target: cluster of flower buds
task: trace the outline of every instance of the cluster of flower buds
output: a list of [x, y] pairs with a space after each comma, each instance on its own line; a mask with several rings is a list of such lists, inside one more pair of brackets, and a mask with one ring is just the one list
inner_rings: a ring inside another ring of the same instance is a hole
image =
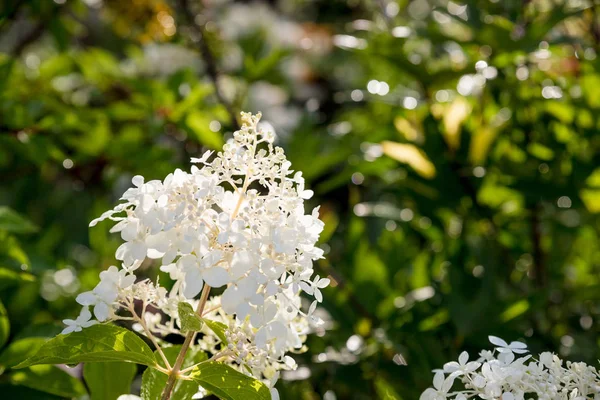
[[[420, 400], [443, 400], [447, 399], [462, 400], [474, 398], [480, 399], [517, 400], [531, 399], [550, 400], [600, 400], [600, 374], [594, 367], [581, 362], [564, 362], [557, 356], [548, 352], [541, 353], [536, 360], [529, 354], [526, 345], [520, 342], [508, 343], [498, 337], [490, 336], [489, 341], [496, 346], [493, 351], [483, 350], [476, 361], [469, 361], [469, 355], [466, 351], [460, 354], [458, 361], [446, 363], [442, 370], [435, 370], [433, 388], [429, 388], [421, 395]], [[461, 389], [453, 390], [454, 383], [460, 383]]]
[[[242, 127], [217, 155], [207, 151], [201, 158], [193, 158], [190, 173], [178, 169], [163, 180], [146, 181], [141, 175], [132, 179], [133, 186], [123, 194], [121, 203], [90, 223], [90, 227], [106, 219], [116, 222], [110, 232], [119, 232], [124, 242], [116, 251], [116, 258], [122, 262], [121, 268], [112, 267], [100, 274], [101, 281], [92, 291], [80, 294], [76, 299], [84, 308], [77, 320], [66, 320], [65, 334], [92, 325], [90, 307], [98, 321], [124, 319], [122, 310], [132, 310], [142, 300], [144, 313], [148, 308], [162, 312], [142, 316], [146, 328], [151, 332], [162, 334], [178, 332], [177, 304], [183, 301], [193, 304], [205, 285], [222, 290], [220, 298], [210, 299], [206, 309], [218, 308], [207, 317], [219, 315], [229, 328], [232, 359], [261, 375], [274, 363], [292, 365], [285, 357], [286, 350], [301, 348], [309, 324], [319, 322], [312, 314], [322, 298], [321, 290], [329, 284], [329, 278], [314, 277], [313, 261], [323, 257], [323, 251], [315, 246], [324, 225], [318, 218], [318, 208], [305, 215], [304, 201], [312, 197], [313, 192], [306, 189], [302, 172], [294, 172], [282, 149], [273, 145], [274, 133], [259, 129], [260, 115], [242, 114]], [[160, 285], [136, 277], [136, 269], [152, 260], [175, 282], [169, 291]], [[306, 311], [302, 311], [300, 297], [302, 290], [316, 299]], [[214, 350], [214, 343], [207, 336], [207, 350]], [[161, 315], [168, 316], [164, 323]]]

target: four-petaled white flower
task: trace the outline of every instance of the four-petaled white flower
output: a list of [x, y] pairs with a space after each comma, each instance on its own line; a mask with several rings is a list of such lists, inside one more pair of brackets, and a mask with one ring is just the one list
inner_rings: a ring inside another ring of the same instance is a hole
[[455, 361], [444, 364], [443, 370], [445, 373], [449, 373], [455, 377], [472, 372], [479, 368], [482, 364], [474, 361], [468, 362], [469, 356], [467, 352], [463, 351], [459, 357], [458, 362]]
[[502, 339], [495, 336], [489, 336], [489, 341], [496, 346], [497, 351], [501, 353], [510, 353], [523, 354], [528, 352], [526, 344], [522, 343], [523, 342], [514, 341], [509, 344]]
[[326, 288], [330, 283], [330, 278], [321, 278], [318, 274], [312, 282], [308, 283], [304, 281], [300, 282], [300, 287], [307, 293], [313, 295], [318, 302], [323, 302], [323, 297], [320, 289]]
[[67, 334], [73, 332], [78, 332], [85, 328], [89, 327], [97, 323], [97, 321], [91, 320], [92, 315], [88, 307], [83, 307], [81, 311], [79, 316], [74, 320], [68, 319], [63, 320], [63, 322], [66, 326], [60, 334]]
[[452, 376], [445, 377], [443, 372], [438, 372], [434, 375], [433, 384], [433, 388], [429, 388], [420, 396], [420, 400], [443, 400], [449, 398], [449, 392], [454, 382], [455, 378]]

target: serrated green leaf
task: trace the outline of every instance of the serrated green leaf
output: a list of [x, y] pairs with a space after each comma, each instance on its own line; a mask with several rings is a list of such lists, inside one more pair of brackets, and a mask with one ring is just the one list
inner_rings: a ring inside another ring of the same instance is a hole
[[199, 365], [193, 369], [190, 375], [192, 379], [203, 387], [208, 390], [221, 399], [226, 400], [271, 400], [270, 390], [263, 383], [236, 370], [224, 364], [217, 362], [208, 362]]
[[226, 338], [225, 331], [227, 330], [227, 326], [223, 323], [206, 319], [203, 318], [202, 320], [207, 326], [209, 328], [213, 331], [222, 342], [227, 346], [228, 342]]
[[181, 333], [185, 334], [190, 331], [197, 332], [201, 330], [202, 326], [202, 320], [197, 314], [189, 303], [183, 302], [178, 303], [178, 311], [179, 317], [181, 321]]
[[35, 365], [23, 370], [13, 372], [10, 376], [11, 383], [59, 396], [63, 397], [72, 398], [86, 394], [85, 388], [81, 381], [75, 378], [64, 371], [52, 365]]
[[103, 362], [101, 363], [85, 363], [83, 370], [83, 375], [91, 395], [91, 400], [113, 400], [117, 398], [121, 395], [130, 393], [131, 384], [137, 372], [137, 365], [125, 362]]
[[0, 209], [0, 230], [4, 230], [9, 232], [18, 233], [32, 233], [37, 231], [38, 229], [33, 223], [19, 214], [13, 210], [3, 205]]
[[[166, 384], [168, 376], [154, 368], [147, 368], [143, 375], [142, 382], [141, 395], [143, 399], [159, 399]], [[174, 387], [171, 398], [174, 399], [190, 399], [194, 394], [198, 392], [198, 383], [186, 380], [178, 380]], [[192, 365], [207, 360], [207, 355], [203, 352], [190, 349], [186, 354], [182, 367], [186, 368]], [[173, 366], [181, 349], [181, 346], [175, 346], [162, 349], [166, 357]], [[158, 354], [155, 353], [157, 360], [160, 359]]]
[[34, 356], [16, 366], [15, 368], [22, 368], [33, 365], [44, 364], [73, 364], [83, 362], [99, 362], [122, 361], [132, 362], [149, 366], [156, 366], [156, 360], [152, 351], [141, 338], [127, 329], [107, 324], [98, 324], [82, 330], [83, 331], [58, 336], [43, 344]]

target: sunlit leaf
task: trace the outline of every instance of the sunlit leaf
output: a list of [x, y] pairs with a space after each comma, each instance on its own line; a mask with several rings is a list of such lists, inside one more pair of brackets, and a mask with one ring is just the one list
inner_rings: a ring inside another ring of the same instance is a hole
[[261, 382], [237, 371], [230, 367], [221, 363], [215, 362], [207, 362], [201, 364], [193, 369], [190, 373], [190, 377], [197, 383], [221, 399], [226, 400], [271, 400], [270, 390]]
[[211, 119], [200, 111], [192, 111], [187, 116], [185, 120], [186, 125], [191, 131], [200, 144], [215, 149], [220, 149], [223, 144], [223, 140], [221, 132], [213, 132], [210, 128]]
[[548, 161], [554, 159], [554, 151], [546, 146], [539, 143], [531, 143], [527, 148], [530, 154], [542, 160], [546, 160]]
[[419, 322], [419, 331], [427, 331], [432, 330], [449, 321], [449, 315], [448, 310], [442, 309], [437, 312], [429, 317]]
[[400, 117], [396, 117], [394, 120], [394, 125], [397, 130], [409, 141], [413, 142], [417, 140], [421, 136], [418, 129], [408, 120], [404, 118]]
[[484, 165], [487, 158], [491, 147], [498, 134], [498, 131], [487, 126], [483, 126], [473, 133], [470, 143], [469, 154], [469, 160], [476, 165]]
[[462, 125], [469, 116], [470, 116], [472, 107], [468, 101], [463, 97], [457, 97], [444, 111], [443, 118], [444, 132], [443, 130], [444, 137], [450, 148], [456, 150], [460, 144], [460, 130]]
[[600, 190], [590, 189], [585, 189], [580, 191], [580, 196], [585, 205], [589, 212], [594, 213], [600, 213]]
[[530, 305], [528, 301], [524, 299], [516, 302], [508, 307], [500, 316], [500, 318], [503, 322], [507, 322], [525, 313], [529, 309]]
[[225, 331], [229, 328], [224, 324], [218, 321], [214, 321], [204, 318], [202, 320], [210, 330], [212, 330], [222, 342], [226, 345], [228, 343], [226, 338]]
[[33, 365], [44, 364], [74, 364], [82, 362], [95, 362], [126, 361], [150, 366], [157, 365], [153, 353], [143, 340], [134, 333], [124, 328], [108, 324], [97, 324], [78, 332], [58, 336], [48, 341], [41, 346], [35, 355], [15, 367], [22, 368]]
[[427, 157], [425, 153], [415, 145], [398, 143], [389, 141], [385, 141], [381, 143], [384, 154], [400, 162], [407, 164], [415, 170], [421, 176], [428, 179], [435, 177], [436, 173], [435, 167]]
[[178, 313], [181, 323], [181, 331], [184, 335], [188, 332], [199, 332], [202, 328], [202, 320], [194, 310], [190, 304], [186, 302], [180, 302], [178, 305]]

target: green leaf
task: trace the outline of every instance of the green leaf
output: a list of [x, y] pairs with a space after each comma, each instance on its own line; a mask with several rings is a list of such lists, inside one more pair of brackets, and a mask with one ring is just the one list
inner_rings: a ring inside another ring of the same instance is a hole
[[3, 398], [9, 399], [30, 400], [60, 400], [65, 398], [61, 397], [47, 393], [42, 392], [28, 388], [24, 386], [8, 384], [0, 384], [0, 393], [2, 393]]
[[209, 126], [212, 119], [206, 115], [199, 111], [192, 111], [186, 116], [185, 123], [188, 128], [194, 135], [199, 142], [204, 145], [213, 149], [221, 149], [223, 145], [223, 138], [221, 133], [212, 131]]
[[217, 336], [226, 346], [228, 342], [225, 335], [225, 331], [227, 330], [227, 326], [224, 324], [220, 322], [214, 321], [207, 319], [202, 319], [202, 320]]
[[185, 334], [190, 331], [197, 332], [201, 330], [202, 326], [202, 320], [193, 309], [189, 303], [183, 302], [178, 303], [178, 311], [179, 317], [181, 321], [181, 333]]
[[270, 390], [261, 382], [253, 378], [241, 373], [226, 365], [218, 362], [208, 362], [199, 365], [193, 369], [190, 375], [192, 379], [203, 387], [208, 390], [221, 399], [228, 400], [271, 400]]
[[208, 95], [213, 91], [212, 87], [208, 85], [202, 84], [197, 84], [187, 96], [179, 103], [173, 108], [169, 116], [174, 122], [179, 121], [184, 115], [184, 114], [197, 108], [201, 101]]
[[377, 397], [382, 400], [402, 400], [399, 394], [395, 391], [393, 386], [382, 376], [378, 376], [375, 380], [375, 389], [377, 393]]
[[551, 161], [554, 157], [554, 151], [548, 147], [538, 143], [532, 143], [528, 145], [527, 150], [534, 156], [542, 160]]
[[13, 210], [5, 206], [0, 206], [0, 230], [5, 230], [9, 232], [18, 233], [29, 233], [36, 232], [38, 229], [33, 223], [19, 214]]
[[[142, 379], [141, 397], [144, 399], [159, 399], [166, 384], [168, 376], [154, 368], [148, 368], [144, 373]], [[171, 398], [174, 399], [190, 399], [194, 394], [198, 392], [198, 383], [186, 380], [178, 380], [175, 384]], [[203, 352], [191, 349], [186, 354], [182, 367], [186, 368], [192, 365], [206, 360], [208, 356]], [[177, 346], [163, 348], [163, 351], [170, 364], [173, 366], [182, 346]], [[158, 354], [155, 353], [157, 359], [160, 359]]]
[[0, 60], [0, 93], [3, 91], [9, 81], [9, 77], [10, 77], [13, 65], [15, 59], [13, 58], [9, 58], [4, 60]]
[[123, 362], [102, 362], [100, 363], [85, 363], [83, 370], [83, 376], [91, 394], [91, 400], [112, 400], [116, 399], [121, 395], [130, 393], [131, 384], [137, 372], [137, 366], [131, 363]]
[[4, 256], [8, 259], [14, 260], [18, 265], [30, 265], [29, 259], [27, 255], [21, 246], [16, 236], [8, 234], [7, 231], [3, 231], [0, 227], [0, 255]]
[[83, 362], [95, 362], [126, 361], [151, 366], [156, 365], [156, 360], [152, 351], [140, 337], [128, 330], [117, 326], [106, 324], [98, 324], [82, 330], [82, 331], [58, 336], [43, 344], [36, 354], [32, 357], [16, 366], [16, 368], [22, 368], [33, 365], [42, 364], [71, 364]]
[[16, 371], [10, 375], [10, 379], [11, 383], [59, 396], [70, 398], [81, 396], [86, 394], [86, 389], [81, 381], [73, 377], [64, 371], [52, 365], [35, 365], [24, 370]]
[[0, 290], [3, 290], [9, 287], [17, 286], [23, 282], [35, 282], [35, 276], [28, 273], [22, 272], [18, 272], [5, 268], [0, 268]]
[[8, 347], [0, 354], [0, 365], [4, 368], [11, 368], [23, 361], [34, 355], [37, 351], [48, 339], [43, 337], [29, 337], [13, 341], [12, 341]]
[[6, 343], [9, 337], [10, 333], [10, 324], [8, 316], [5, 308], [2, 302], [0, 300], [0, 348], [2, 348]]
[[514, 303], [507, 308], [500, 316], [500, 320], [505, 323], [517, 317], [522, 315], [528, 311], [530, 307], [529, 300], [523, 299]]

